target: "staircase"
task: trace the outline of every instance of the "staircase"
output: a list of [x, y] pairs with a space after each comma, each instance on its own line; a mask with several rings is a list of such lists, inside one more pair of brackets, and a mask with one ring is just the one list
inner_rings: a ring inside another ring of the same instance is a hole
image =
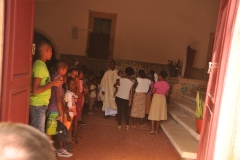
[[161, 127], [167, 136], [170, 140], [172, 144], [183, 159], [196, 159], [197, 155], [198, 146], [199, 138], [200, 135], [196, 132], [195, 107], [196, 109], [196, 94], [199, 89], [200, 93], [203, 97], [203, 99], [205, 99], [206, 87], [206, 85], [199, 85], [197, 89], [189, 89], [189, 92], [185, 94], [181, 94], [180, 98], [171, 98], [170, 100], [170, 104], [168, 104], [168, 120], [161, 123]]

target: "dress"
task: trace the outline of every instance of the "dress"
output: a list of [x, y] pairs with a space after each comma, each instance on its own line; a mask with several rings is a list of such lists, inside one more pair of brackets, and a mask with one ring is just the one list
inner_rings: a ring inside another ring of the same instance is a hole
[[170, 87], [168, 83], [164, 81], [159, 81], [154, 84], [154, 88], [156, 88], [156, 90], [153, 96], [151, 105], [148, 118], [150, 120], [158, 121], [163, 120], [167, 120], [167, 106], [165, 93], [169, 90]]
[[[110, 70], [106, 71], [102, 79], [100, 84], [101, 88], [100, 96], [103, 103], [102, 110], [105, 111], [105, 115], [113, 115], [117, 114], [117, 108], [115, 100], [114, 101], [113, 96], [115, 89], [113, 86], [115, 83], [118, 76], [117, 74], [118, 70], [114, 69], [115, 70]], [[102, 91], [106, 92], [105, 93], [103, 96]]]
[[145, 112], [146, 98], [146, 93], [148, 92], [150, 84], [151, 84], [151, 81], [149, 79], [143, 78], [137, 78], [137, 80], [138, 84], [136, 90], [134, 91], [136, 91], [134, 95], [132, 108], [131, 113], [131, 117], [142, 118], [146, 117], [145, 116]]

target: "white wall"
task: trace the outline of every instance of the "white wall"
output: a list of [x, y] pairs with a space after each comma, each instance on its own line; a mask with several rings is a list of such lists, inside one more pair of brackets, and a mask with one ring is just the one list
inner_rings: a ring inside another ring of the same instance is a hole
[[[85, 51], [86, 45], [87, 31], [89, 10], [101, 12], [113, 13], [117, 13], [117, 23], [114, 50], [114, 58], [166, 64], [168, 59], [175, 60], [179, 59], [183, 61], [187, 45], [195, 42], [199, 42], [191, 47], [198, 51], [195, 58], [194, 67], [204, 68], [207, 54], [209, 33], [215, 31], [219, 4], [219, 0], [132, 0], [43, 0], [36, 0], [35, 11], [35, 27], [45, 32], [53, 39], [59, 53], [64, 53], [80, 55], [86, 55]], [[80, 30], [78, 40], [72, 39], [71, 29], [75, 24]]]

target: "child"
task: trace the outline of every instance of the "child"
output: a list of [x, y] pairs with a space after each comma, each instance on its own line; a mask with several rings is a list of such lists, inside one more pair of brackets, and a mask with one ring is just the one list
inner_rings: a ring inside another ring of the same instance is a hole
[[94, 79], [93, 77], [92, 82], [89, 89], [90, 94], [89, 95], [89, 110], [88, 114], [93, 114], [92, 110], [95, 102], [97, 89], [97, 82], [95, 77]]
[[56, 86], [60, 86], [64, 83], [60, 77], [56, 79], [51, 82], [49, 74], [49, 72], [46, 65], [46, 61], [51, 59], [52, 53], [52, 47], [50, 43], [50, 42], [42, 40], [41, 42], [36, 45], [36, 53], [37, 59], [34, 63], [32, 69], [32, 90], [30, 96], [30, 125], [36, 128], [42, 132], [45, 133], [45, 124], [46, 112], [49, 101], [51, 94], [51, 87]]
[[133, 101], [133, 103], [131, 113], [131, 117], [133, 117], [133, 127], [136, 127], [136, 122], [137, 118], [140, 118], [139, 126], [141, 127], [142, 126], [143, 118], [145, 117], [145, 113], [146, 97], [146, 93], [148, 92], [151, 82], [150, 80], [146, 78], [146, 74], [144, 70], [139, 70], [139, 76], [136, 80], [135, 87], [136, 87], [134, 96]]
[[[79, 103], [76, 103], [76, 108], [75, 106], [74, 109], [75, 109], [74, 111], [73, 124], [71, 125], [75, 127], [73, 127], [74, 129], [74, 134], [73, 132], [75, 143], [78, 143], [77, 137], [78, 125], [78, 120], [77, 115], [79, 115], [80, 108], [78, 104]], [[70, 72], [70, 76], [75, 82], [75, 86], [74, 84], [75, 88], [71, 91], [74, 93], [76, 102], [77, 102], [77, 98], [78, 100], [77, 91], [77, 81], [78, 71], [76, 67], [72, 67], [69, 71]], [[70, 134], [72, 131], [71, 129]]]
[[100, 85], [101, 81], [101, 77], [97, 77], [97, 99], [96, 97], [97, 103], [97, 107], [100, 108], [101, 108], [102, 104], [101, 97], [100, 96], [101, 86]]
[[[57, 120], [61, 121], [62, 123], [62, 117], [63, 113], [62, 109], [63, 109], [61, 98], [62, 98], [62, 86], [57, 87], [53, 85], [51, 95], [50, 102], [48, 106], [47, 118], [47, 122], [46, 133], [52, 141], [52, 136], [57, 134], [56, 130], [57, 128]], [[55, 66], [55, 71], [51, 76], [51, 80], [53, 80], [59, 78], [63, 79], [63, 76], [66, 74], [68, 66], [65, 62], [61, 61], [58, 61]], [[61, 143], [59, 142], [60, 149], [57, 150], [57, 155], [61, 157], [71, 157], [72, 155], [73, 154], [69, 153], [63, 149], [63, 145], [62, 141]]]
[[170, 88], [169, 84], [165, 81], [165, 79], [168, 75], [166, 71], [162, 70], [164, 71], [161, 71], [158, 78], [159, 80], [154, 85], [154, 87], [152, 91], [153, 95], [152, 101], [149, 113], [148, 119], [151, 120], [151, 130], [146, 133], [153, 134], [154, 134], [158, 133], [158, 129], [160, 124], [160, 120], [166, 120], [167, 118], [167, 108], [166, 97], [168, 94], [169, 88]]
[[[117, 115], [118, 123], [118, 128], [121, 129], [121, 125], [122, 111], [123, 110], [125, 118], [125, 122], [126, 122], [127, 129], [129, 129], [129, 118], [128, 109], [129, 99], [131, 91], [133, 84], [133, 83], [130, 79], [130, 78], [134, 73], [134, 69], [132, 67], [128, 67], [125, 69], [126, 77], [127, 78], [121, 78], [119, 84], [120, 82], [120, 85], [116, 94], [116, 101], [118, 113]], [[118, 83], [116, 83], [115, 82], [114, 87], [117, 88]]]
[[77, 103], [78, 103], [80, 109], [77, 113], [77, 119], [79, 124], [84, 125], [86, 124], [81, 120], [82, 115], [82, 111], [85, 98], [85, 96], [86, 96], [88, 92], [88, 88], [85, 84], [84, 79], [84, 74], [82, 70], [80, 70], [78, 76], [76, 80], [77, 80], [77, 89], [78, 99]]
[[120, 85], [119, 81], [121, 80], [119, 79], [123, 77], [123, 71], [120, 70], [117, 72], [118, 76], [116, 80], [116, 89], [113, 95], [113, 98], [117, 97], [116, 96], [117, 91], [118, 93], [118, 89]]
[[[74, 121], [74, 117], [76, 114], [76, 105], [75, 100], [77, 96], [74, 92], [76, 88], [76, 84], [75, 80], [71, 77], [68, 77], [67, 82], [67, 86], [68, 88], [65, 94], [65, 102], [64, 106], [69, 108], [69, 114], [71, 117], [71, 123], [69, 123], [67, 122], [66, 126], [69, 130], [70, 138], [71, 143], [73, 141], [72, 130], [73, 123], [76, 121]], [[78, 143], [76, 142], [77, 140], [75, 139], [75, 143]], [[75, 131], [77, 129], [76, 127]]]
[[151, 104], [152, 98], [152, 91], [154, 84], [154, 74], [151, 72], [149, 72], [147, 76], [147, 77], [151, 82], [149, 90], [146, 95], [146, 99], [145, 114], [144, 122], [143, 126], [146, 126], [148, 122], [148, 116]]

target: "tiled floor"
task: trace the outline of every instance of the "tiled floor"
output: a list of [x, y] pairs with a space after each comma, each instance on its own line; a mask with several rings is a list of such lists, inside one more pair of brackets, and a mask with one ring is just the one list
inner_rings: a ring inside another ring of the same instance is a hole
[[104, 114], [101, 110], [95, 111], [93, 115], [88, 115], [87, 113], [83, 113], [83, 119], [87, 124], [79, 129], [79, 134], [81, 137], [78, 144], [73, 145], [73, 157], [69, 158], [58, 157], [58, 160], [68, 159], [71, 160], [181, 160], [178, 154], [172, 146], [166, 136], [160, 128], [159, 134], [150, 135], [146, 133], [149, 127], [141, 127], [127, 129], [125, 125], [125, 121], [123, 119], [123, 127], [119, 130], [117, 126], [117, 122], [114, 117], [106, 118], [108, 119], [103, 118]]

